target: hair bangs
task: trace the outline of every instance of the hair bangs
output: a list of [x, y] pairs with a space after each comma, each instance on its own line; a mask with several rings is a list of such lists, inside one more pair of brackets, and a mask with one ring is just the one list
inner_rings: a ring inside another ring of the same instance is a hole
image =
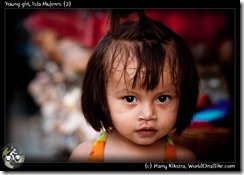
[[[170, 49], [165, 47], [173, 47], [166, 44], [162, 44], [161, 42], [154, 40], [139, 41], [133, 42], [122, 40], [115, 40], [111, 43], [109, 51], [110, 52], [105, 55], [109, 58], [105, 64], [107, 68], [106, 67], [107, 75], [106, 83], [113, 72], [116, 71], [120, 71], [121, 73], [120, 79], [124, 79], [126, 83], [130, 82], [133, 88], [137, 87], [148, 90], [152, 90], [157, 87], [161, 78], [163, 81], [163, 74], [166, 69], [170, 69], [170, 72], [172, 76], [172, 83], [176, 86], [178, 85], [179, 75], [176, 60], [177, 60], [172, 50], [173, 48]], [[128, 80], [129, 73], [127, 69], [134, 69], [133, 78]], [[135, 64], [134, 68], [128, 67], [132, 62]]]

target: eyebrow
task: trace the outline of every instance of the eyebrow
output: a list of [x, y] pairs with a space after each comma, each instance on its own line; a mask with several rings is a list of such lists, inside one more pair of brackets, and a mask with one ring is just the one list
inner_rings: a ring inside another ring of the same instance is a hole
[[121, 93], [127, 93], [133, 91], [131, 90], [135, 90], [139, 89], [143, 90], [147, 89], [147, 91], [152, 91], [156, 89], [162, 90], [160, 91], [163, 93], [174, 93], [178, 90], [177, 89], [176, 85], [172, 84], [173, 83], [169, 81], [171, 80], [166, 80], [163, 85], [162, 82], [164, 80], [159, 81], [159, 82], [155, 88], [150, 90], [143, 86], [143, 79], [141, 82], [139, 78], [137, 82], [133, 82], [135, 81], [134, 77], [129, 79], [128, 80], [124, 74], [125, 73], [121, 73], [118, 77], [114, 77], [114, 75], [112, 75], [110, 80], [113, 81], [113, 85], [115, 89], [115, 90], [119, 90], [116, 92]]
[[[146, 90], [149, 91], [153, 91], [157, 89], [159, 92], [160, 93], [176, 93], [176, 89], [174, 85], [167, 85], [165, 88], [162, 84], [162, 88], [156, 88], [152, 90]], [[140, 90], [144, 88], [138, 88], [140, 89], [136, 88], [132, 88], [132, 85], [131, 87], [125, 86], [120, 89], [118, 88], [116, 89], [118, 90], [117, 93], [127, 93]]]

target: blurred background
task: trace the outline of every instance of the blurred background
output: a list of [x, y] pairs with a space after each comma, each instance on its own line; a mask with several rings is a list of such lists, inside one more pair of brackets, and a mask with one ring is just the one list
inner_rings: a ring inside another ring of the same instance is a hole
[[[61, 10], [57, 9], [6, 9], [5, 14], [5, 45], [6, 51], [5, 58], [5, 98], [6, 110], [5, 114], [6, 124], [6, 132], [5, 145], [9, 143], [16, 143], [23, 149], [27, 162], [41, 161], [48, 162], [66, 162], [72, 150], [80, 143], [98, 135], [86, 122], [80, 109], [81, 84], [86, 69], [86, 65], [90, 55], [99, 40], [108, 29], [106, 21], [108, 10], [70, 9]], [[147, 9], [144, 11], [152, 18], [162, 22], [185, 39], [191, 49], [195, 59], [200, 77], [200, 94], [196, 111], [191, 124], [180, 137], [173, 136], [175, 141], [191, 149], [197, 156], [199, 161], [206, 162], [235, 162], [236, 154], [235, 127], [237, 114], [235, 110], [235, 65], [234, 41], [235, 27], [235, 11], [230, 9]]]

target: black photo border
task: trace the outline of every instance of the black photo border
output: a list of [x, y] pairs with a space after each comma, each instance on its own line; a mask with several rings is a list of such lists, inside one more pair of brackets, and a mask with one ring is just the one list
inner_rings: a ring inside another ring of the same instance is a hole
[[[215, 171], [241, 171], [242, 167], [241, 166], [241, 112], [241, 65], [241, 30], [240, 21], [242, 7], [240, 3], [234, 1], [227, 3], [222, 2], [217, 4], [207, 1], [184, 1], [186, 2], [168, 1], [160, 2], [153, 0], [149, 2], [137, 0], [129, 2], [123, 1], [118, 3], [107, 1], [95, 1], [91, 0], [84, 3], [84, 4], [77, 1], [66, 1], [71, 3], [70, 7], [64, 7], [67, 8], [106, 8], [156, 8], [154, 9], [163, 8], [212, 8], [235, 9], [235, 74], [235, 114], [236, 118], [235, 125], [236, 123], [235, 132], [235, 143], [236, 161], [228, 163], [224, 162], [199, 162], [194, 164], [196, 168], [183, 168], [188, 167], [188, 163], [161, 163], [157, 165], [154, 163], [104, 163], [80, 163], [58, 162], [53, 163], [39, 162], [41, 163], [33, 162], [25, 162], [22, 166], [17, 169], [10, 169], [5, 166], [1, 160], [1, 171], [20, 171], [25, 172], [30, 171], [34, 172], [41, 171], [55, 172], [74, 171], [108, 172], [115, 171], [133, 172], [168, 171], [208, 171], [206, 172]], [[6, 81], [8, 78], [8, 74], [6, 74], [6, 58], [7, 50], [6, 39], [10, 36], [6, 35], [6, 31], [10, 29], [6, 25], [8, 20], [5, 15], [8, 10], [13, 10], [15, 7], [7, 7], [4, 0], [3, 3], [4, 9], [4, 24], [3, 22], [4, 30], [3, 48], [4, 66], [4, 93], [5, 95], [7, 88]], [[6, 100], [4, 95], [4, 116], [2, 118], [2, 129], [3, 137], [1, 144], [1, 148], [5, 147], [8, 144], [6, 140], [7, 135], [6, 128], [7, 124], [6, 113]], [[160, 168], [154, 168], [158, 166], [164, 167], [163, 165], [170, 166], [167, 170]], [[228, 169], [218, 167], [232, 166], [236, 167]], [[19, 10], [23, 10], [30, 9], [32, 8], [27, 7]], [[64, 2], [55, 0], [49, 2]], [[43, 7], [35, 7], [39, 9]], [[55, 8], [54, 6], [49, 9]]]

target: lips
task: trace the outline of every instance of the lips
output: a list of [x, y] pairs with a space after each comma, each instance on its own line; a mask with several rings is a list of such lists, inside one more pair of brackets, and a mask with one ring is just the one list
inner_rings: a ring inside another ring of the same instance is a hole
[[143, 128], [138, 130], [137, 129], [137, 133], [141, 136], [146, 137], [152, 136], [156, 133], [156, 129], [152, 128]]

